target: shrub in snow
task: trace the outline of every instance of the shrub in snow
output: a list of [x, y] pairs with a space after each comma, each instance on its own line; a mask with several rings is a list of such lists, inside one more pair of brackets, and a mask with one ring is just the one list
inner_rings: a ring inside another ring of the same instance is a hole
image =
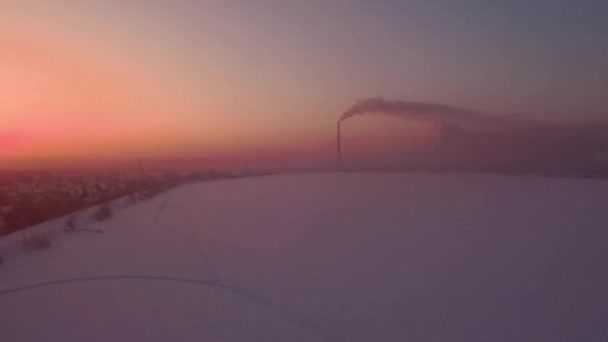
[[45, 234], [42, 233], [34, 235], [26, 237], [22, 240], [22, 242], [23, 246], [27, 249], [34, 250], [38, 250], [48, 248], [51, 246], [51, 241], [49, 237]]
[[74, 231], [76, 228], [76, 215], [71, 215], [67, 220], [65, 224], [66, 226], [66, 231]]
[[137, 195], [133, 193], [134, 194], [130, 194], [126, 199], [126, 204], [128, 205], [132, 205], [136, 204], [138, 200]]
[[76, 229], [73, 231], [82, 232], [88, 232], [92, 233], [103, 234], [104, 232], [103, 230], [99, 229], [94, 229], [78, 228], [80, 229]]
[[112, 208], [110, 204], [106, 202], [107, 203], [102, 203], [98, 208], [96, 212], [92, 215], [93, 219], [97, 220], [98, 221], [103, 221], [108, 219], [112, 217], [113, 216], [113, 212]]
[[147, 192], [144, 191], [144, 192], [139, 193], [137, 196], [138, 200], [140, 201], [144, 201], [148, 199], [149, 197], [147, 193]]

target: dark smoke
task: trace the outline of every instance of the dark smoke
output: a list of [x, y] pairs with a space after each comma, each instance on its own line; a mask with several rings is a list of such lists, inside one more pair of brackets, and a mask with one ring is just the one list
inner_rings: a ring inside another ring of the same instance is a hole
[[373, 97], [358, 102], [342, 114], [338, 121], [337, 159], [341, 159], [340, 125], [342, 121], [358, 115], [375, 114], [381, 114], [419, 121], [428, 121], [436, 125], [438, 132], [438, 148], [443, 150], [450, 143], [460, 135], [462, 126], [467, 125], [481, 125], [495, 124], [502, 120], [497, 117], [483, 114], [479, 112], [467, 109], [441, 104], [421, 102], [388, 101], [381, 97]]
[[340, 128], [342, 121], [358, 115], [383, 114], [405, 119], [432, 123], [437, 128], [437, 138], [435, 142], [435, 157], [444, 167], [463, 168], [537, 171], [590, 170], [608, 170], [608, 123], [587, 121], [579, 122], [539, 119], [523, 116], [504, 116], [492, 115], [463, 108], [440, 104], [422, 102], [388, 101], [380, 96], [359, 101], [341, 115], [338, 121], [338, 161], [342, 155], [342, 148], [340, 140]]
[[374, 97], [360, 101], [343, 113], [339, 120], [340, 121], [359, 115], [370, 114], [383, 114], [418, 120], [428, 120], [440, 123], [482, 123], [497, 120], [496, 118], [471, 110], [447, 105], [422, 102], [388, 101], [381, 97]]

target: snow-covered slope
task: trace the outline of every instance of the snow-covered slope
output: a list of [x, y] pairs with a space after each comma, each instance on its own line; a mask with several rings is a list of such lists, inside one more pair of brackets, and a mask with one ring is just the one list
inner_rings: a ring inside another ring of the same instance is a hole
[[104, 230], [104, 234], [77, 232], [57, 238], [51, 248], [22, 255], [0, 265], [0, 341], [459, 341], [607, 341], [608, 333], [604, 318], [608, 316], [608, 209], [608, 181], [478, 175], [353, 173], [288, 175], [235, 180], [184, 186], [117, 213], [110, 221], [90, 225]]

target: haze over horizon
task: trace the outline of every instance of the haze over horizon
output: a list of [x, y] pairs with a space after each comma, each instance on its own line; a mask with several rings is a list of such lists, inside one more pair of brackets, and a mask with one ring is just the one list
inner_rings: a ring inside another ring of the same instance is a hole
[[[546, 121], [596, 122], [608, 120], [608, 22], [605, 18], [608, 8], [606, 1], [435, 1], [276, 1], [268, 0], [250, 1], [63, 1], [59, 3], [27, 1], [7, 1], [0, 12], [0, 165], [11, 166], [178, 159], [324, 162], [333, 159], [335, 122], [355, 101], [379, 95], [395, 100], [444, 105], [503, 116], [539, 118]], [[426, 143], [437, 134], [428, 125], [385, 117], [362, 116], [349, 121], [345, 136], [352, 151], [362, 155], [399, 156]], [[554, 133], [535, 132], [525, 141], [535, 143]], [[590, 130], [576, 126], [577, 135], [586, 136]], [[579, 147], [567, 151], [580, 154]]]

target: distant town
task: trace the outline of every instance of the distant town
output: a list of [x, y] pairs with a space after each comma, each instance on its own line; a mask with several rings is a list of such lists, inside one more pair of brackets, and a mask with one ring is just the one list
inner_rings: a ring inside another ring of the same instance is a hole
[[54, 171], [6, 171], [0, 172], [0, 236], [5, 235], [48, 220], [72, 213], [82, 209], [109, 202], [122, 197], [133, 196], [144, 196], [148, 193], [163, 191], [186, 182], [194, 182], [236, 177], [245, 175], [225, 171], [208, 170], [204, 171], [167, 171], [145, 172], [138, 171], [80, 172]]
[[[270, 172], [262, 170], [239, 172], [212, 169], [195, 171], [108, 171], [104, 172], [48, 171], [33, 170], [25, 171], [0, 171], [0, 236], [9, 234], [48, 220], [71, 214], [83, 209], [105, 204], [121, 198], [135, 202], [139, 200], [167, 190], [184, 183], [208, 181], [238, 177], [262, 175]], [[544, 177], [555, 177], [608, 179], [608, 173], [603, 170], [590, 170], [583, 172], [564, 171], [560, 172], [533, 172], [505, 170], [493, 170], [492, 173], [530, 175]], [[345, 163], [333, 171], [349, 172], [366, 171], [386, 171], [409, 172], [430, 171], [404, 167], [355, 167]], [[434, 169], [435, 172], [488, 172], [488, 170], [452, 169]], [[315, 169], [306, 169], [299, 172], [319, 171]], [[293, 172], [296, 170], [283, 170], [283, 172]]]

